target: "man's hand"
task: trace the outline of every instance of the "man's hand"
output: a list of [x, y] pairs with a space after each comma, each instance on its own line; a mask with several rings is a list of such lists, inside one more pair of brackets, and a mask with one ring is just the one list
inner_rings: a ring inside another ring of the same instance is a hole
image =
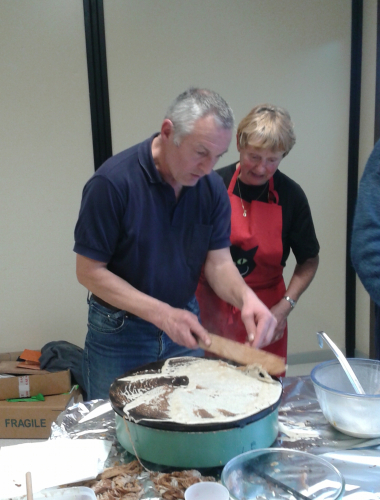
[[247, 286], [247, 293], [241, 311], [241, 317], [247, 331], [248, 337], [248, 342], [251, 347], [257, 348], [261, 348], [266, 346], [273, 342], [276, 329], [277, 321], [275, 317], [272, 313], [257, 297]]
[[[249, 345], [257, 348], [266, 346], [273, 342], [273, 337], [276, 325], [276, 319], [265, 305], [247, 285], [237, 269], [231, 257], [230, 248], [223, 248], [218, 250], [209, 251], [205, 265], [205, 275], [208, 282], [216, 294], [223, 300], [241, 310], [241, 317], [247, 331]], [[215, 315], [219, 312], [215, 310]]]
[[211, 340], [206, 331], [199, 322], [197, 316], [189, 311], [171, 307], [169, 313], [165, 315], [165, 317], [159, 327], [176, 343], [191, 349], [195, 349], [199, 348], [196, 338], [201, 339], [207, 346], [211, 344]]

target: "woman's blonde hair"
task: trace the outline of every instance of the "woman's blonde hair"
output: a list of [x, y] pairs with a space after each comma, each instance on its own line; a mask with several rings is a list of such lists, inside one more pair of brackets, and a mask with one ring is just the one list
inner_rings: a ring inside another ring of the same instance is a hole
[[284, 156], [289, 153], [296, 141], [293, 125], [289, 113], [284, 109], [274, 105], [268, 104], [262, 104], [253, 108], [247, 116], [241, 120], [238, 126], [237, 135], [240, 147], [244, 149], [247, 145], [259, 148], [268, 148], [274, 151], [285, 151]]

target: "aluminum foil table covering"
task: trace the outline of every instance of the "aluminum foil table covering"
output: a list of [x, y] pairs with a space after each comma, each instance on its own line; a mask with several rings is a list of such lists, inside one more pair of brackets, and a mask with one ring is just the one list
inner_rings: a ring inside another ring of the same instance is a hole
[[[322, 456], [335, 466], [344, 476], [346, 483], [346, 491], [343, 498], [349, 500], [380, 500], [380, 438], [370, 440], [354, 438], [339, 432], [328, 423], [321, 411], [310, 377], [286, 377], [282, 380], [284, 392], [279, 410], [279, 434], [272, 447], [290, 448]], [[111, 466], [116, 462], [128, 462], [136, 458], [122, 448], [117, 441], [115, 427], [115, 414], [108, 400], [94, 400], [88, 402], [78, 403], [62, 412], [52, 427], [50, 439], [64, 438], [77, 439], [85, 439], [94, 438], [111, 440], [113, 444], [106, 466]], [[219, 478], [222, 468], [200, 471], [205, 475], [212, 475]], [[144, 463], [151, 470], [169, 470], [158, 465]], [[156, 498], [148, 495], [143, 498]]]

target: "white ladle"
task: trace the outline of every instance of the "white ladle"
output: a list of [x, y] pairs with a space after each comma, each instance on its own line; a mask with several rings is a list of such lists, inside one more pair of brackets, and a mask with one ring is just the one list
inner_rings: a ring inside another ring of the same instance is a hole
[[324, 331], [317, 332], [319, 346], [322, 348], [323, 346], [323, 341], [325, 341], [329, 346], [334, 353], [340, 363], [348, 378], [354, 389], [357, 394], [365, 394], [365, 392], [348, 362], [346, 358], [340, 349], [336, 345], [328, 336]]

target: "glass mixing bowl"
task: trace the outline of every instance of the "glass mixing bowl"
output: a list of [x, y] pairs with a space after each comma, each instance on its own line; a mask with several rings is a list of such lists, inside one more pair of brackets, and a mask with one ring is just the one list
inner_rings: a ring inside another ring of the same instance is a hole
[[223, 470], [221, 478], [223, 484], [229, 491], [231, 500], [270, 500], [277, 498], [292, 500], [316, 499], [325, 500], [334, 500], [342, 498], [344, 491], [344, 480], [339, 471], [326, 460], [308, 453], [296, 450], [275, 448], [266, 448], [247, 452], [236, 457], [227, 463]]
[[351, 436], [363, 438], [371, 438], [380, 436], [380, 361], [367, 359], [349, 358], [348, 361], [364, 390], [366, 394], [356, 394], [338, 360], [329, 361], [318, 364], [311, 372], [311, 377], [321, 409], [326, 419], [338, 430]]

